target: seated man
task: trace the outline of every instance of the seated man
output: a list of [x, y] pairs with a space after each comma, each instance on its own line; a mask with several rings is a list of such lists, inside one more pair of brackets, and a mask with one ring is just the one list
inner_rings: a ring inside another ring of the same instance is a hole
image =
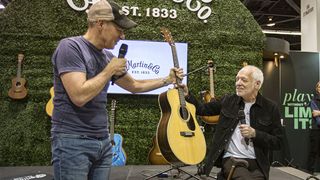
[[204, 104], [200, 103], [189, 93], [188, 89], [185, 85], [181, 85], [184, 89], [186, 100], [196, 106], [196, 114], [204, 116], [216, 115], [220, 114], [218, 123], [216, 127], [215, 137], [211, 144], [211, 151], [208, 152], [205, 164], [201, 171], [208, 176], [214, 165], [222, 168], [217, 179], [223, 179], [228, 177], [233, 164], [231, 159], [246, 160], [249, 164], [248, 168], [241, 166], [235, 168], [232, 179], [243, 180], [257, 179], [265, 180], [269, 178], [270, 163], [269, 158], [269, 154], [274, 150], [280, 149], [283, 136], [280, 118], [280, 113], [276, 104], [265, 98], [258, 92], [263, 83], [263, 73], [259, 68], [250, 65], [242, 68], [238, 73], [236, 77], [236, 94], [226, 95], [218, 101], [209, 102]]

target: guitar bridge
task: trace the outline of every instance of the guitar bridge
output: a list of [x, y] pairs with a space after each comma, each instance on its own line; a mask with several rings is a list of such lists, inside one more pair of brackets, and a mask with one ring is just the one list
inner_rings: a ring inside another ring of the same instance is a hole
[[189, 132], [183, 131], [185, 132], [180, 132], [180, 135], [184, 137], [193, 137], [194, 136], [194, 132]]

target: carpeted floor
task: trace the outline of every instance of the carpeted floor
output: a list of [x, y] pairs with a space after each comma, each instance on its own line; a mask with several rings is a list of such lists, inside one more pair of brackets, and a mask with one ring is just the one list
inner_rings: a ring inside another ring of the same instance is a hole
[[[0, 167], [0, 180], [17, 180], [34, 179], [53, 180], [52, 176], [53, 172], [52, 167], [48, 166], [22, 166], [17, 167]], [[146, 165], [127, 165], [129, 166], [117, 167], [112, 168], [111, 180], [141, 180], [145, 179], [170, 168], [170, 166]], [[286, 167], [278, 168], [272, 167], [270, 173], [270, 180], [304, 180], [311, 175], [306, 173], [299, 170], [290, 167]], [[159, 179], [165, 180], [166, 179], [196, 179], [189, 176], [187, 173], [194, 175], [197, 171], [197, 166], [188, 166], [184, 167], [181, 167], [179, 172], [177, 169], [163, 173], [150, 179], [154, 180]], [[214, 177], [219, 170], [220, 169], [214, 168], [210, 176]], [[201, 179], [205, 179], [209, 180], [214, 178], [210, 178], [201, 177]]]

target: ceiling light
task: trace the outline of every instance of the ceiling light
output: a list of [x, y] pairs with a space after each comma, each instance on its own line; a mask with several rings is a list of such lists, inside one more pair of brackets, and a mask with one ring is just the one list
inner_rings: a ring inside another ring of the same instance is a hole
[[275, 26], [275, 23], [268, 23], [267, 25], [268, 27], [272, 27]]
[[268, 34], [275, 34], [290, 35], [301, 35], [301, 32], [297, 31], [290, 31], [276, 30], [262, 30], [263, 33]]

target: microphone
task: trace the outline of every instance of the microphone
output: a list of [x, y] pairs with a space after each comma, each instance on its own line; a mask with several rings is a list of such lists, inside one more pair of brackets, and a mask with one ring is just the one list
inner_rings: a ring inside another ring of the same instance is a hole
[[[123, 43], [120, 47], [119, 51], [118, 58], [124, 58], [127, 52], [128, 46], [128, 45]], [[112, 85], [114, 85], [114, 82], [118, 79], [125, 75], [127, 73], [125, 73], [119, 76], [112, 76], [111, 81], [112, 81]]]
[[122, 44], [120, 47], [119, 51], [118, 58], [124, 58], [127, 52], [128, 46], [127, 44]]
[[[246, 124], [245, 115], [244, 111], [241, 107], [238, 112], [238, 117], [237, 117], [241, 124]], [[248, 146], [249, 144], [249, 139], [247, 138], [245, 138], [245, 142]]]
[[304, 102], [303, 105], [305, 107], [309, 107], [311, 105], [311, 101], [309, 102]]

